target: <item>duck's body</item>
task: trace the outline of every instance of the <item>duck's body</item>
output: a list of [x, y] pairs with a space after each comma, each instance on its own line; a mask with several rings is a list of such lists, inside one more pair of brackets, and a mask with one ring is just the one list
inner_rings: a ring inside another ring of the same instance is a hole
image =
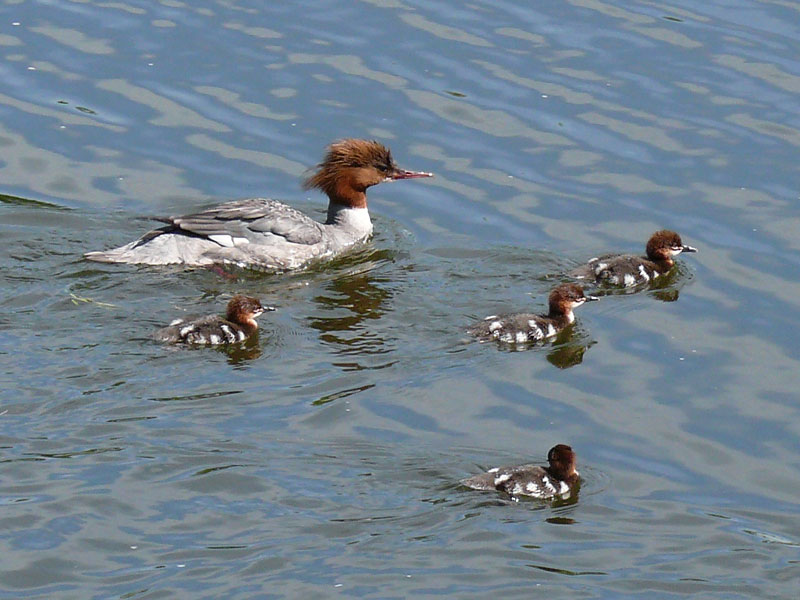
[[574, 284], [562, 284], [554, 289], [549, 296], [549, 312], [543, 315], [530, 313], [520, 313], [488, 316], [468, 329], [469, 333], [475, 336], [481, 341], [497, 341], [509, 344], [522, 344], [540, 341], [554, 336], [575, 321], [573, 309], [587, 301], [598, 300], [594, 297], [585, 295], [581, 286]]
[[533, 464], [492, 468], [486, 473], [464, 479], [462, 484], [473, 489], [484, 491], [500, 491], [513, 496], [528, 496], [541, 499], [548, 499], [558, 497], [566, 498], [579, 480], [579, 473], [576, 469], [576, 455], [570, 446], [559, 444], [550, 449], [548, 456], [549, 465], [545, 467]]
[[672, 269], [675, 263], [673, 257], [683, 252], [697, 252], [695, 248], [683, 244], [679, 235], [673, 231], [663, 230], [653, 234], [646, 245], [646, 256], [627, 254], [610, 254], [590, 259], [586, 264], [573, 271], [569, 274], [578, 279], [586, 279], [593, 280], [597, 283], [605, 283], [630, 287], [650, 282], [658, 277], [667, 273]]
[[189, 266], [206, 266], [216, 264], [227, 264], [267, 271], [285, 271], [301, 268], [313, 260], [327, 258], [368, 239], [372, 232], [372, 226], [367, 209], [332, 206], [329, 212], [331, 222], [321, 223], [293, 208], [276, 200], [255, 198], [228, 202], [195, 214], [166, 219], [167, 226], [149, 232], [138, 240], [106, 252], [91, 252], [85, 255], [89, 259], [102, 262], [160, 265], [181, 264]]
[[366, 188], [384, 181], [432, 176], [428, 173], [405, 171], [397, 168], [388, 149], [377, 142], [361, 140], [344, 140], [331, 145], [317, 172], [306, 180], [305, 188], [320, 188], [329, 198], [328, 215], [324, 224], [279, 201], [262, 198], [256, 198], [227, 202], [195, 214], [163, 219], [167, 224], [122, 247], [104, 252], [90, 252], [85, 255], [88, 259], [101, 262], [158, 265], [180, 264], [190, 266], [206, 266], [216, 264], [227, 264], [267, 271], [286, 271], [304, 267], [313, 261], [337, 255], [368, 239], [372, 232], [372, 225], [367, 207]]
[[196, 318], [180, 319], [174, 320], [169, 326], [158, 330], [154, 335], [156, 340], [168, 343], [179, 343], [193, 345], [214, 345], [235, 343], [243, 341], [252, 335], [258, 328], [256, 318], [265, 311], [276, 310], [272, 307], [265, 307], [255, 298], [237, 295], [228, 302], [225, 319], [215, 314]]

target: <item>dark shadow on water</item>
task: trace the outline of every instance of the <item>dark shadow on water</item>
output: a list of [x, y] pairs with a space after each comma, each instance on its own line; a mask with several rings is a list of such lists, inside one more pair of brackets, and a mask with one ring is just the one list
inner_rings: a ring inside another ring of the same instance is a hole
[[579, 523], [574, 519], [566, 517], [551, 517], [545, 520], [550, 524], [563, 525], [571, 525]]
[[560, 568], [552, 567], [542, 565], [528, 564], [529, 567], [552, 573], [572, 576], [589, 575], [607, 575], [607, 572], [597, 571], [574, 571]]
[[35, 208], [66, 211], [71, 209], [51, 203], [38, 200], [29, 199], [5, 194], [0, 194], [0, 203], [27, 207], [31, 208]]
[[312, 402], [312, 405], [317, 406], [321, 406], [339, 399], [345, 398], [370, 389], [374, 388], [376, 384], [367, 384], [365, 385], [351, 388], [326, 395]]
[[173, 396], [151, 397], [146, 400], [150, 401], [161, 402], [186, 401], [191, 401], [221, 398], [234, 395], [238, 395], [244, 393], [240, 390], [229, 390], [227, 391], [212, 392], [206, 393], [192, 394], [180, 396]]

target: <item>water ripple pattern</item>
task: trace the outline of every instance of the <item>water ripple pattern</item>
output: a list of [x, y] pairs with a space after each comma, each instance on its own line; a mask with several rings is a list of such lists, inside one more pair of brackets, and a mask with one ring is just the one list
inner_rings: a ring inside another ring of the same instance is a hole
[[[712, 598], [796, 598], [800, 552], [798, 360], [800, 147], [800, 3], [571, 0], [561, 2], [364, 0], [353, 2], [0, 0], [0, 390], [0, 598], [210, 598], [386, 597]], [[435, 172], [435, 179], [370, 189], [375, 238], [357, 252], [307, 271], [278, 277], [88, 263], [81, 254], [122, 245], [152, 227], [151, 217], [180, 214], [229, 199], [267, 195], [324, 219], [325, 199], [298, 186], [330, 141], [343, 137], [377, 138], [389, 146], [400, 166]], [[654, 230], [675, 229], [699, 253], [679, 257], [677, 270], [652, 289], [610, 293], [576, 311], [577, 325], [551, 342], [515, 349], [469, 341], [466, 326], [490, 313], [546, 311], [547, 294], [576, 264], [606, 252], [640, 253]], [[575, 447], [583, 480], [578, 496], [562, 503], [525, 502], [465, 489], [457, 482], [490, 466], [543, 461], [556, 442]], [[258, 337], [240, 347], [185, 349], [156, 344], [150, 335], [178, 315], [220, 312], [234, 293], [247, 293], [279, 308], [261, 317]]]

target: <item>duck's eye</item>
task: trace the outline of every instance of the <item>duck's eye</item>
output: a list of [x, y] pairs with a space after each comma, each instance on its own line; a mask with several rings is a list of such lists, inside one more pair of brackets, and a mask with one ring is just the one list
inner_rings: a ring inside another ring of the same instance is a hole
[[377, 164], [377, 168], [380, 172], [384, 172], [384, 173], [389, 171], [389, 167], [387, 165], [383, 164], [379, 164], [378, 166]]

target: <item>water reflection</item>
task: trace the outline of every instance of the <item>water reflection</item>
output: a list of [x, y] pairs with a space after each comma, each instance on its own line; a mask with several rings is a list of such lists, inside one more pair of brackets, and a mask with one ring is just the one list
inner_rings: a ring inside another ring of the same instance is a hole
[[[335, 348], [336, 354], [343, 356], [381, 355], [392, 351], [385, 338], [367, 324], [381, 318], [387, 311], [387, 303], [394, 295], [389, 287], [391, 282], [388, 278], [377, 276], [369, 269], [343, 275], [332, 280], [327, 285], [325, 291], [313, 299], [324, 315], [312, 317], [308, 325], [320, 332], [320, 338], [322, 342]], [[333, 363], [346, 370], [359, 370], [363, 368], [377, 368], [374, 366], [366, 367], [357, 362]], [[382, 365], [379, 369], [390, 365]]]
[[587, 290], [591, 288], [591, 293], [596, 296], [617, 296], [635, 294], [645, 291], [652, 297], [663, 302], [674, 302], [678, 300], [681, 288], [687, 284], [692, 278], [692, 273], [684, 263], [677, 263], [670, 271], [647, 283], [630, 287], [618, 286], [603, 283], [594, 288], [586, 285]]
[[[12, 395], [0, 405], [5, 477], [4, 540], [18, 550], [0, 578], [0, 596], [183, 597], [259, 597], [278, 587], [289, 597], [381, 596], [390, 585], [400, 597], [459, 595], [455, 590], [526, 597], [539, 583], [552, 600], [574, 597], [577, 587], [600, 597], [628, 597], [649, 589], [673, 597], [796, 597], [797, 543], [797, 346], [790, 316], [797, 313], [797, 170], [792, 159], [800, 142], [797, 2], [663, 4], [584, 0], [561, 3], [413, 3], [373, 0], [310, 11], [300, 20], [287, 2], [81, 2], [6, 2], [7, 21], [0, 36], [4, 81], [0, 134], [2, 186], [0, 200], [3, 385]], [[404, 265], [370, 264], [369, 253], [286, 278], [244, 274], [235, 282], [209, 274], [90, 269], [79, 260], [89, 238], [105, 243], [138, 232], [129, 215], [185, 211], [203, 197], [288, 196], [322, 140], [350, 134], [374, 136], [437, 165], [438, 187], [420, 191], [389, 188], [376, 205], [376, 245], [410, 250]], [[604, 288], [592, 293], [614, 296], [583, 310], [573, 330], [520, 356], [477, 345], [457, 354], [448, 347], [461, 324], [525, 297], [543, 295], [574, 255], [651, 230], [656, 223], [670, 223], [715, 250], [628, 298], [629, 290]], [[525, 454], [526, 436], [544, 440], [556, 434], [572, 439], [608, 475], [582, 467], [583, 489], [563, 506], [450, 491], [472, 456]], [[291, 307], [246, 347], [169, 350], [140, 339], [171, 304], [207, 303], [242, 286]], [[387, 221], [408, 227], [409, 241], [388, 238]], [[451, 449], [453, 441], [493, 445], [492, 450]], [[590, 340], [582, 326], [603, 342], [582, 365]], [[755, 453], [750, 445], [757, 436], [770, 438]], [[74, 453], [122, 446], [123, 452]], [[696, 359], [677, 362], [692, 347]]]
[[[500, 490], [496, 492], [479, 491], [459, 483], [459, 488], [470, 492], [484, 495], [494, 493], [496, 497], [487, 503], [481, 501], [481, 506], [492, 506], [501, 505], [509, 503], [522, 504], [534, 509], [549, 508], [557, 508], [571, 506], [578, 503], [580, 494], [581, 481], [579, 479], [572, 487], [570, 491], [567, 495], [549, 499], [545, 499], [522, 495], [512, 495]], [[563, 516], [559, 517], [550, 517], [546, 521], [561, 524], [572, 524], [576, 522], [572, 519]]]
[[[390, 297], [389, 291], [376, 285], [377, 281], [365, 272], [338, 278], [332, 281], [329, 287], [330, 295], [320, 295], [313, 298], [323, 310], [337, 313], [330, 316], [314, 318], [311, 322], [311, 326], [320, 331], [324, 342], [353, 346], [362, 340], [363, 336], [350, 337], [342, 333], [356, 331], [365, 320], [379, 318], [386, 312], [382, 308], [383, 303]], [[347, 314], [341, 314], [341, 308], [348, 310]], [[371, 339], [367, 345], [373, 344]]]
[[591, 341], [587, 341], [587, 335], [577, 327], [573, 326], [561, 332], [552, 344], [552, 348], [548, 352], [546, 358], [549, 363], [561, 369], [566, 369], [582, 363], [585, 352], [597, 342]]
[[502, 351], [511, 352], [518, 352], [537, 349], [546, 350], [546, 358], [549, 363], [561, 369], [566, 369], [580, 364], [586, 351], [597, 342], [590, 339], [587, 332], [576, 323], [559, 332], [555, 337], [544, 340], [524, 343], [505, 343], [499, 340], [495, 341], [497, 348]]
[[579, 522], [574, 519], [566, 517], [551, 517], [547, 519], [546, 518], [546, 522], [553, 524], [562, 525], [573, 525]]
[[215, 349], [219, 352], [226, 355], [230, 365], [235, 366], [240, 365], [260, 357], [262, 353], [261, 345], [259, 342], [259, 330], [257, 330], [244, 341], [236, 344], [225, 344]]

